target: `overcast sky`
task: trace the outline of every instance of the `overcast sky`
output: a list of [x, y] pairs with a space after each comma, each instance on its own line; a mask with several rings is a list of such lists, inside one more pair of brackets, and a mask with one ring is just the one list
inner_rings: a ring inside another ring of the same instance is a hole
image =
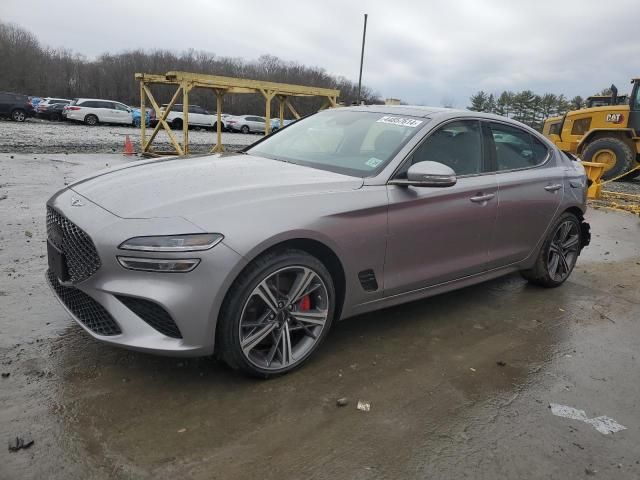
[[191, 48], [213, 52], [218, 55], [253, 59], [265, 54], [320, 67], [357, 82], [364, 12], [369, 14], [363, 82], [384, 97], [397, 97], [410, 103], [441, 105], [446, 99], [458, 107], [467, 107], [469, 95], [480, 89], [496, 93], [506, 89], [588, 96], [614, 82], [622, 93], [629, 91], [629, 78], [640, 75], [640, 47], [637, 34], [640, 24], [640, 0], [428, 0], [316, 1], [252, 0], [115, 0], [103, 1], [71, 0], [0, 0], [0, 19], [18, 24], [35, 33], [43, 44], [71, 49], [90, 58], [104, 52], [117, 52], [135, 48], [185, 50]]

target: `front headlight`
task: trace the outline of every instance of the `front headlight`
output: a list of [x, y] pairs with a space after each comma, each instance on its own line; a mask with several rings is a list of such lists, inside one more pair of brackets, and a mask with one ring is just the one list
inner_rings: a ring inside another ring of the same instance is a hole
[[118, 248], [125, 250], [161, 252], [184, 252], [208, 250], [223, 240], [224, 236], [218, 233], [207, 233], [205, 234], [193, 234], [179, 235], [157, 236], [137, 237], [131, 238], [122, 243]]

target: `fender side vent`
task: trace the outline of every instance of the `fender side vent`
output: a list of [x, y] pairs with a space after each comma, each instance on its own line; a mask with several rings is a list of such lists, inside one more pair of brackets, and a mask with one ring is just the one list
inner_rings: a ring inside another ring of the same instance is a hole
[[359, 272], [358, 277], [363, 289], [370, 292], [378, 290], [378, 284], [375, 275], [374, 270], [370, 269]]
[[145, 322], [161, 333], [172, 338], [182, 338], [181, 332], [167, 311], [159, 305], [151, 301], [140, 298], [121, 295], [116, 295], [116, 298], [119, 300]]

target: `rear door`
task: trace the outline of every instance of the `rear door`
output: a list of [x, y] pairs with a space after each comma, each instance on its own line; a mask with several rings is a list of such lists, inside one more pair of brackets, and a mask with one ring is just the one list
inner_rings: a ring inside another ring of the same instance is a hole
[[386, 297], [438, 284], [483, 272], [487, 267], [488, 256], [497, 213], [497, 185], [494, 173], [487, 173], [483, 138], [479, 120], [457, 120], [443, 125], [427, 137], [411, 156], [395, 178], [406, 178], [406, 170], [412, 164], [428, 160], [442, 163], [452, 168], [458, 176], [457, 182], [454, 186], [442, 188], [388, 185], [389, 209], [389, 233], [385, 263], [384, 290]]
[[113, 102], [105, 101], [98, 101], [94, 102], [91, 102], [95, 104], [95, 114], [98, 115], [100, 121], [108, 123], [118, 123], [115, 111], [115, 106]]
[[253, 116], [248, 118], [250, 125], [250, 127], [251, 131], [258, 132], [264, 132], [265, 130], [266, 123], [266, 119], [262, 117], [257, 117]]
[[489, 263], [489, 269], [508, 265], [525, 259], [532, 253], [544, 236], [558, 209], [562, 199], [564, 190], [564, 167], [556, 164], [556, 160], [544, 144], [528, 131], [505, 123], [489, 122], [489, 128], [485, 130], [491, 156], [492, 169], [496, 172], [496, 178], [498, 186], [498, 215], [496, 221], [496, 231], [492, 242]]

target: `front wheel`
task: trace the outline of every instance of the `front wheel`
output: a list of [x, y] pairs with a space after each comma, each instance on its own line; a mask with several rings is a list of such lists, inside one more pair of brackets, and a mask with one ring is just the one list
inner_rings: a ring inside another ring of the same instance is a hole
[[250, 133], [250, 128], [246, 125], [244, 125], [243, 127], [242, 125], [241, 131], [243, 134], [247, 134]]
[[229, 366], [254, 376], [265, 378], [286, 373], [302, 365], [319, 346], [329, 331], [335, 310], [335, 293], [332, 278], [324, 265], [316, 258], [300, 250], [285, 250], [265, 255], [256, 260], [243, 272], [230, 289], [221, 311], [217, 337], [217, 347], [219, 355]]
[[533, 269], [520, 272], [523, 277], [533, 284], [549, 288], [557, 287], [566, 281], [574, 268], [584, 242], [580, 221], [573, 213], [565, 212], [556, 222], [544, 242]]

